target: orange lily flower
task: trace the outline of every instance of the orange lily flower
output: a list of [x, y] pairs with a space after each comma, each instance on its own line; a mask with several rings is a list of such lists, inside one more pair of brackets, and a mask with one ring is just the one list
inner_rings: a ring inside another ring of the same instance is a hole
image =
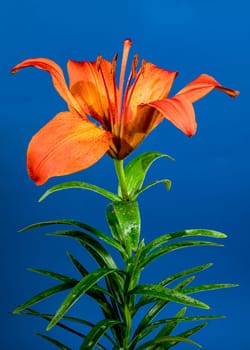
[[124, 160], [165, 117], [188, 136], [194, 135], [196, 131], [196, 123], [193, 103], [203, 97], [215, 88], [220, 90], [232, 97], [239, 95], [237, 91], [222, 86], [212, 77], [204, 73], [187, 85], [173, 97], [167, 98], [177, 73], [162, 69], [151, 63], [142, 60], [141, 68], [137, 69], [139, 55], [135, 55], [125, 89], [124, 84], [127, 61], [132, 42], [128, 38], [124, 43], [124, 48], [122, 57], [119, 84], [116, 83], [116, 70], [117, 54], [111, 63], [99, 56], [95, 62], [78, 62], [70, 60], [68, 64], [69, 86], [68, 88], [61, 68], [54, 61], [44, 58], [28, 59], [15, 66], [10, 72], [14, 73], [23, 68], [32, 66], [46, 71], [51, 74], [53, 85], [62, 98], [66, 101], [69, 111], [65, 111], [58, 114], [39, 131], [32, 138], [27, 150], [27, 167], [29, 175], [38, 185], [45, 183], [50, 177], [70, 174], [87, 168], [94, 164], [107, 152], [114, 159]]

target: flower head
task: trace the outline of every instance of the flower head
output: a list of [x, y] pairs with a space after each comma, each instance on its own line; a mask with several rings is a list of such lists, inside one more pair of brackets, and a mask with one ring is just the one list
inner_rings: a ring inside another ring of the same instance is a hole
[[125, 159], [165, 117], [188, 136], [194, 135], [196, 131], [196, 123], [193, 103], [203, 97], [215, 88], [220, 90], [232, 97], [239, 95], [237, 91], [222, 86], [212, 77], [204, 73], [187, 85], [173, 97], [169, 98], [168, 96], [177, 73], [162, 69], [151, 63], [143, 61], [138, 69], [138, 55], [134, 56], [126, 85], [124, 83], [129, 52], [132, 44], [131, 39], [125, 39], [119, 79], [117, 84], [116, 70], [118, 55], [115, 55], [111, 62], [99, 56], [95, 62], [84, 61], [80, 62], [69, 60], [68, 64], [69, 86], [67, 85], [61, 68], [54, 61], [44, 58], [28, 59], [15, 66], [10, 72], [14, 73], [23, 68], [32, 66], [46, 71], [50, 73], [54, 87], [67, 104], [69, 110], [58, 114], [38, 132], [32, 138], [27, 150], [27, 167], [29, 175], [38, 185], [45, 183], [50, 177], [70, 174], [87, 168], [94, 164], [107, 152], [113, 159]]

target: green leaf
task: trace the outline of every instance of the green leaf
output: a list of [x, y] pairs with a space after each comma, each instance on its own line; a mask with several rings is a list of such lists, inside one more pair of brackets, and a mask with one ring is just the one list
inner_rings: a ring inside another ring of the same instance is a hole
[[36, 223], [25, 227], [18, 232], [21, 232], [33, 229], [51, 225], [66, 225], [75, 226], [82, 229], [87, 231], [100, 239], [111, 246], [115, 248], [119, 251], [123, 253], [124, 253], [124, 250], [119, 242], [120, 241], [115, 240], [111, 237], [97, 229], [85, 223], [73, 220], [65, 219], [61, 219], [63, 220], [54, 220]]
[[41, 269], [33, 268], [28, 268], [27, 270], [47, 276], [57, 280], [59, 280], [63, 282], [70, 283], [78, 283], [78, 280], [75, 279], [61, 274], [45, 270]]
[[[164, 287], [180, 278], [182, 278], [188, 275], [193, 273], [202, 271], [212, 266], [213, 264], [211, 263], [207, 263], [209, 264], [205, 264], [194, 267], [190, 269], [185, 270], [177, 273], [166, 278], [160, 282], [158, 284]], [[141, 307], [151, 302], [152, 302], [152, 298], [150, 298], [147, 296], [142, 296], [138, 302], [135, 308], [135, 312]], [[178, 290], [180, 289], [180, 285], [178, 285]]]
[[23, 304], [13, 311], [13, 314], [17, 314], [21, 311], [45, 299], [55, 294], [65, 290], [73, 288], [77, 283], [78, 282], [67, 282], [69, 283], [65, 283], [54, 286], [36, 295]]
[[160, 179], [162, 180], [158, 180], [154, 181], [143, 187], [137, 192], [137, 196], [136, 197], [143, 192], [156, 185], [162, 183], [165, 185], [166, 189], [167, 190], [169, 191], [171, 187], [171, 180], [167, 179]]
[[196, 286], [184, 289], [183, 290], [182, 292], [186, 294], [190, 294], [200, 292], [211, 290], [213, 290], [225, 288], [237, 287], [240, 285], [236, 284], [205, 284], [207, 285]]
[[217, 315], [212, 315], [214, 316], [209, 315], [207, 316], [192, 316], [178, 317], [174, 316], [171, 318], [166, 318], [161, 320], [157, 320], [157, 321], [150, 323], [153, 325], [160, 325], [168, 323], [172, 323], [179, 322], [177, 323], [184, 322], [197, 321], [212, 320], [225, 318], [225, 316]]
[[182, 318], [186, 312], [187, 311], [187, 307], [183, 307], [179, 312], [177, 312], [173, 318], [176, 320], [171, 322], [170, 322], [165, 325], [165, 327], [163, 327], [157, 335], [157, 337], [167, 336], [171, 335], [171, 334], [174, 330], [178, 324], [179, 323], [178, 318]]
[[[138, 195], [138, 193], [141, 189], [146, 175], [149, 169], [153, 162], [161, 158], [166, 158], [172, 160], [174, 159], [169, 156], [158, 152], [146, 152], [139, 155], [130, 161], [127, 165], [125, 169], [125, 174], [128, 193], [130, 197], [130, 198], [134, 195]], [[118, 194], [120, 190], [118, 188]]]
[[171, 289], [165, 288], [159, 285], [147, 284], [143, 285], [140, 285], [135, 288], [129, 293], [134, 294], [141, 294], [150, 296], [155, 297], [158, 299], [161, 299], [170, 301], [182, 304], [199, 308], [208, 309], [209, 309], [209, 306], [204, 303], [190, 297], [185, 294], [175, 290]]
[[114, 269], [101, 268], [99, 269], [94, 271], [90, 273], [79, 282], [77, 284], [68, 295], [63, 302], [53, 318], [47, 327], [47, 330], [50, 330], [64, 315], [77, 301], [80, 297], [84, 294], [94, 285], [101, 279], [107, 275], [115, 271]]
[[67, 254], [71, 261], [75, 267], [83, 277], [87, 275], [88, 274], [88, 270], [73, 256], [70, 252], [67, 252]]
[[145, 245], [143, 253], [145, 255], [149, 253], [151, 251], [162, 245], [167, 243], [171, 240], [180, 238], [195, 237], [201, 237], [222, 238], [226, 238], [227, 236], [223, 233], [216, 231], [204, 229], [193, 229], [189, 230], [185, 230], [168, 234], [163, 235], [159, 237], [158, 237], [146, 245]]
[[[138, 336], [140, 336], [141, 332], [142, 332], [151, 325], [155, 324], [150, 322], [156, 317], [156, 315], [171, 301], [169, 300], [161, 300], [161, 299], [157, 301], [157, 298], [151, 296], [143, 295], [134, 308], [134, 311], [133, 315], [137, 312], [140, 307], [146, 304], [151, 302], [155, 302], [155, 304], [148, 310], [146, 314], [140, 322], [136, 329], [134, 333], [133, 340], [134, 341], [136, 340]], [[187, 280], [182, 281], [177, 285], [174, 287], [174, 291], [180, 291], [185, 287], [191, 282], [190, 278], [185, 279]]]
[[165, 246], [163, 246], [158, 249], [143, 259], [141, 259], [141, 267], [143, 268], [154, 260], [163, 255], [179, 249], [191, 247], [204, 246], [216, 246], [220, 247], [224, 245], [207, 241], [181, 241]]
[[122, 200], [118, 196], [111, 192], [95, 185], [89, 183], [77, 181], [73, 181], [71, 182], [67, 182], [57, 185], [54, 186], [49, 189], [43, 194], [39, 200], [39, 202], [43, 201], [46, 198], [53, 193], [59, 191], [67, 189], [84, 189], [89, 190], [95, 192], [112, 201], [117, 201]]
[[201, 346], [197, 343], [189, 339], [183, 337], [177, 336], [164, 336], [166, 337], [156, 338], [154, 339], [146, 342], [139, 346], [136, 350], [140, 350], [151, 349], [152, 346], [160, 345], [164, 345], [164, 349], [168, 349], [170, 347], [166, 347], [168, 346], [173, 342], [182, 342], [191, 344], [201, 348]]
[[86, 337], [79, 350], [87, 350], [94, 349], [94, 348], [98, 342], [98, 341], [107, 331], [111, 327], [120, 323], [119, 321], [105, 319], [99, 322], [94, 326]]
[[66, 225], [75, 226], [87, 231], [100, 239], [111, 246], [124, 253], [124, 250], [119, 242], [106, 234], [95, 228], [82, 222], [76, 221], [74, 220], [64, 219], [62, 220], [55, 220], [36, 223], [23, 228], [18, 232], [21, 232], [33, 229], [51, 225]]
[[73, 238], [79, 241], [80, 244], [90, 252], [94, 257], [98, 264], [102, 267], [116, 268], [116, 265], [110, 254], [107, 251], [98, 241], [89, 235], [83, 232], [75, 230], [62, 230], [60, 231], [56, 231], [48, 234], [48, 235], [57, 236], [68, 237]]
[[[51, 314], [46, 314], [40, 313], [34, 310], [29, 308], [30, 309], [27, 309], [23, 312], [21, 312], [21, 315], [30, 316], [36, 316], [50, 321], [53, 317], [55, 315]], [[96, 325], [95, 324], [86, 320], [70, 316], [64, 316], [62, 319], [66, 321], [70, 321], [75, 322], [86, 325], [92, 328]], [[86, 335], [75, 330], [65, 325], [60, 322], [58, 322], [56, 326], [58, 326], [77, 335], [82, 338], [84, 338], [87, 336]], [[114, 345], [115, 345], [114, 340], [107, 334], [103, 335]]]
[[140, 215], [138, 203], [135, 201], [129, 201], [127, 202], [124, 201], [120, 202], [114, 202], [108, 205], [106, 210], [106, 214], [109, 225], [114, 238], [122, 242], [129, 256], [131, 256], [131, 251], [137, 249], [140, 236]]
[[[205, 327], [208, 323], [206, 322], [202, 324], [192, 328], [188, 330], [177, 335], [177, 337], [183, 338], [187, 338], [186, 339], [199, 331]], [[181, 342], [177, 340], [172, 343], [172, 344], [168, 349], [178, 344], [179, 343]], [[200, 345], [199, 347], [201, 347]]]
[[43, 334], [39, 333], [34, 333], [38, 336], [48, 341], [57, 347], [62, 350], [71, 350], [71, 348], [69, 348], [69, 347], [65, 345], [53, 338]]
[[175, 281], [180, 278], [182, 278], [190, 274], [191, 274], [203, 271], [207, 269], [212, 266], [213, 266], [213, 263], [208, 263], [206, 264], [200, 265], [177, 273], [170, 276], [161, 281], [159, 284], [163, 286], [167, 286], [169, 284]]

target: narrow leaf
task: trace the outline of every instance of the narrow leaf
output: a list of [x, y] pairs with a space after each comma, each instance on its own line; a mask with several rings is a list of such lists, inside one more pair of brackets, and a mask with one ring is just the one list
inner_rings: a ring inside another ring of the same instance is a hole
[[107, 251], [98, 241], [89, 235], [83, 232], [75, 230], [62, 230], [60, 231], [53, 232], [48, 235], [53, 235], [67, 237], [73, 238], [78, 240], [81, 244], [83, 246], [89, 251], [89, 247], [93, 248], [93, 249], [96, 253], [96, 257], [95, 255], [96, 260], [100, 266], [101, 267], [117, 268], [116, 267], [116, 265], [110, 254]]
[[156, 285], [146, 284], [144, 285], [140, 285], [133, 289], [130, 293], [133, 294], [139, 294], [148, 295], [154, 297], [158, 299], [168, 300], [174, 302], [182, 304], [199, 308], [208, 309], [209, 309], [209, 306], [204, 303], [190, 297], [178, 291], [171, 289], [165, 288], [159, 285]]
[[23, 228], [18, 232], [21, 232], [33, 229], [51, 225], [66, 225], [75, 226], [84, 230], [85, 230], [94, 235], [106, 243], [115, 248], [123, 253], [125, 251], [124, 250], [119, 242], [106, 234], [95, 228], [82, 222], [77, 221], [73, 220], [64, 219], [62, 220], [55, 220], [36, 223]]
[[136, 350], [143, 350], [148, 349], [153, 346], [160, 345], [164, 345], [164, 349], [169, 349], [169, 348], [173, 341], [174, 342], [182, 342], [191, 344], [201, 348], [201, 346], [197, 343], [189, 339], [183, 337], [177, 336], [165, 336], [167, 337], [156, 338], [140, 345]]
[[119, 321], [105, 319], [99, 322], [94, 326], [86, 337], [79, 350], [87, 350], [94, 349], [94, 348], [98, 342], [98, 341], [107, 331], [111, 327], [120, 323]]
[[36, 295], [23, 304], [13, 311], [13, 314], [17, 314], [21, 311], [43, 300], [57, 293], [74, 287], [77, 283], [75, 282], [71, 282], [69, 283], [65, 283], [57, 285], [42, 292]]
[[179, 249], [191, 247], [204, 246], [217, 246], [219, 247], [224, 245], [207, 241], [180, 241], [182, 242], [178, 242], [161, 247], [144, 258], [141, 262], [141, 267], [143, 268], [154, 260], [163, 255]]
[[48, 341], [54, 345], [58, 348], [62, 350], [71, 350], [71, 348], [69, 348], [69, 347], [65, 345], [53, 338], [43, 334], [39, 333], [34, 333], [38, 336]]
[[33, 268], [28, 268], [27, 270], [41, 274], [63, 282], [72, 283], [76, 283], [79, 281], [75, 279], [61, 274], [45, 270], [41, 269]]
[[[53, 317], [55, 315], [51, 314], [46, 314], [40, 313], [32, 309], [27, 309], [23, 312], [21, 312], [21, 315], [30, 316], [36, 316], [50, 321]], [[64, 316], [62, 319], [66, 321], [71, 321], [86, 325], [92, 328], [96, 325], [93, 323], [83, 319], [81, 319], [74, 317], [68, 316]], [[56, 326], [58, 326], [77, 335], [82, 338], [84, 338], [87, 336], [86, 335], [77, 331], [76, 331], [69, 327], [65, 325], [60, 322], [58, 322]], [[114, 340], [107, 334], [103, 335], [112, 343], [115, 345]]]
[[184, 289], [183, 290], [182, 292], [186, 294], [190, 294], [200, 292], [211, 290], [221, 289], [224, 288], [228, 288], [240, 286], [237, 284], [205, 284], [207, 285], [196, 286]]
[[173, 160], [169, 155], [163, 154], [159, 152], [146, 152], [139, 155], [130, 161], [127, 165], [125, 169], [125, 174], [128, 192], [129, 195], [132, 196], [140, 191], [144, 181], [146, 175], [150, 167], [153, 163], [155, 161], [161, 158], [165, 158]]
[[101, 279], [105, 276], [115, 271], [114, 269], [106, 269], [102, 268], [97, 270], [90, 273], [79, 282], [72, 290], [65, 299], [49, 324], [47, 328], [47, 330], [51, 329], [77, 301], [81, 296], [85, 293], [95, 284]]
[[165, 185], [166, 189], [167, 190], [169, 191], [171, 187], [171, 180], [167, 179], [160, 179], [162, 180], [158, 180], [154, 181], [143, 187], [138, 191], [136, 197], [143, 192], [156, 185], [162, 183]]
[[145, 245], [144, 249], [143, 254], [147, 254], [151, 251], [162, 245], [167, 243], [171, 240], [180, 238], [195, 237], [201, 237], [222, 238], [226, 238], [227, 236], [223, 233], [217, 231], [202, 229], [193, 229], [191, 230], [185, 230], [177, 232], [175, 232], [163, 235], [159, 237], [158, 237], [146, 245]]
[[[206, 322], [202, 324], [192, 328], [188, 330], [177, 335], [177, 337], [183, 338], [187, 338], [186, 339], [199, 331], [207, 325], [207, 322]], [[177, 340], [173, 342], [169, 348], [171, 348], [178, 344], [179, 343], [181, 342]], [[199, 347], [201, 347], [200, 345]]]
[[67, 189], [73, 189], [71, 188], [78, 189], [84, 189], [89, 190], [95, 192], [112, 201], [117, 201], [122, 200], [118, 196], [111, 192], [95, 185], [88, 183], [77, 181], [73, 181], [71, 182], [67, 182], [57, 185], [54, 186], [49, 189], [43, 194], [39, 200], [39, 202], [43, 201], [46, 198], [53, 193], [59, 191]]

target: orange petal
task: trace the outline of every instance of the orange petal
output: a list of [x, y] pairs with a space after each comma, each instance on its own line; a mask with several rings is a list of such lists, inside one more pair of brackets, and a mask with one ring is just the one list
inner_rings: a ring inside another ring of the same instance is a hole
[[70, 112], [62, 112], [57, 115], [39, 131], [33, 137], [29, 145], [27, 155], [27, 166], [29, 175], [34, 182], [38, 185], [44, 184], [50, 177], [70, 174], [84, 169], [89, 167], [98, 161], [108, 150], [111, 137], [109, 133], [101, 129], [91, 122], [83, 120], [77, 115]]
[[93, 117], [106, 127], [108, 127], [109, 119], [115, 112], [115, 98], [116, 88], [114, 85], [112, 70], [112, 66], [110, 62], [102, 58], [99, 65], [97, 62], [86, 62], [88, 61], [78, 62], [70, 60], [68, 63], [68, 70], [71, 92], [81, 106], [85, 113]]
[[238, 91], [234, 90], [224, 87], [219, 83], [212, 77], [206, 74], [202, 74], [187, 85], [181, 90], [179, 91], [177, 95], [185, 95], [188, 100], [193, 103], [194, 102], [200, 99], [214, 89], [218, 89], [224, 92], [230, 96], [232, 97], [236, 97], [239, 93]]
[[138, 73], [138, 77], [128, 91], [128, 96], [130, 100], [128, 104], [128, 108], [126, 111], [126, 116], [125, 118], [126, 122], [130, 122], [135, 117], [138, 105], [142, 104], [146, 104], [152, 101], [159, 100], [164, 98], [168, 96], [174, 80], [177, 75], [177, 72], [172, 72], [162, 69], [151, 63], [145, 63], [142, 67], [141, 73]]
[[148, 103], [147, 105], [155, 108], [164, 115], [166, 119], [167, 119], [171, 122], [188, 136], [192, 136], [196, 133], [197, 126], [195, 118], [195, 114], [192, 103], [183, 95], [179, 95], [174, 97]]
[[14, 67], [11, 71], [11, 73], [15, 73], [21, 69], [23, 68], [30, 67], [35, 67], [39, 69], [44, 70], [50, 73], [51, 75], [53, 84], [55, 88], [61, 97], [71, 106], [76, 110], [79, 112], [81, 111], [79, 106], [71, 94], [66, 83], [63, 72], [59, 65], [58, 65], [53, 61], [49, 59], [43, 58], [35, 58], [33, 59], [28, 59], [23, 61]]

